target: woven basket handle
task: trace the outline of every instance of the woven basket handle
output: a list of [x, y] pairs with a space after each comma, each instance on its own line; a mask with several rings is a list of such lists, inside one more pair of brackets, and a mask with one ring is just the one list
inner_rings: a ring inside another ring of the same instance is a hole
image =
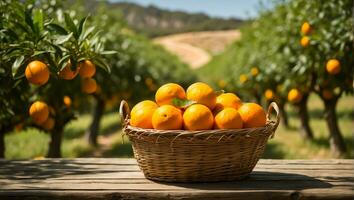
[[124, 100], [122, 100], [120, 104], [119, 111], [119, 112], [121, 119], [122, 126], [125, 127], [127, 126], [130, 113], [130, 109], [128, 103]]
[[269, 118], [271, 118], [271, 114], [274, 109], [276, 113], [276, 116], [275, 123], [272, 127], [272, 132], [273, 132], [271, 136], [272, 138], [274, 135], [275, 131], [277, 128], [279, 124], [280, 120], [280, 111], [278, 106], [275, 102], [271, 102], [268, 108], [267, 116], [265, 117], [267, 117], [267, 121], [273, 121]]

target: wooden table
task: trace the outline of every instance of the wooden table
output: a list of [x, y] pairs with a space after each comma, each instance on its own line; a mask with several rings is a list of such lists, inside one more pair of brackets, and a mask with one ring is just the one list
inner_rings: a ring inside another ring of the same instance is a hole
[[106, 159], [88, 158], [86, 159], [56, 159], [17, 161], [0, 160], [0, 199], [18, 199], [22, 200], [31, 199], [48, 199], [52, 200], [61, 199], [103, 199], [107, 200], [120, 199], [196, 199], [200, 200], [221, 199], [337, 199], [354, 199], [354, 160], [260, 160], [254, 171], [247, 179], [237, 182], [205, 183], [194, 184], [168, 183], [158, 183], [145, 179], [134, 159]]

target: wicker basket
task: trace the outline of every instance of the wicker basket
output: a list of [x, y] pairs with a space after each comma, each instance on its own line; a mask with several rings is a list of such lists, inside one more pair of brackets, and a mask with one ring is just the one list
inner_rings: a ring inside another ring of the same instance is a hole
[[[279, 123], [280, 116], [278, 107], [276, 103], [272, 102], [269, 107], [267, 117], [267, 123], [265, 127], [227, 130], [209, 130], [197, 131], [175, 130], [165, 130], [145, 129], [129, 126], [129, 116], [130, 110], [128, 104], [123, 100], [120, 106], [120, 114], [122, 118], [123, 130], [132, 143], [134, 154], [140, 168], [143, 172], [146, 178], [159, 181], [174, 182], [204, 182], [227, 181], [239, 180], [249, 175], [257, 163], [265, 148], [268, 138], [272, 137]], [[270, 113], [273, 107], [276, 112], [276, 117], [275, 121], [270, 120]]]

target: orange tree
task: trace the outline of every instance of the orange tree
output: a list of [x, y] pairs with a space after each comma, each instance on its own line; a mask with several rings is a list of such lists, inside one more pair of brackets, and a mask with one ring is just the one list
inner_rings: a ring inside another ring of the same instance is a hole
[[325, 107], [325, 116], [330, 135], [330, 141], [331, 149], [337, 154], [342, 154], [346, 152], [346, 148], [338, 123], [336, 112], [336, 106], [339, 98], [345, 93], [352, 94], [353, 90], [353, 68], [354, 64], [353, 45], [354, 40], [352, 24], [352, 15], [353, 1], [347, 0], [317, 2], [313, 1], [298, 0], [291, 3], [289, 10], [296, 18], [294, 17], [302, 36], [298, 35], [298, 39], [303, 47], [297, 61], [295, 73], [300, 77], [307, 77], [311, 80], [312, 86], [310, 89], [319, 95], [323, 102]]
[[[1, 8], [8, 12], [2, 12], [1, 35], [2, 44], [1, 49], [2, 61], [1, 82], [7, 82], [7, 87], [2, 90], [1, 101], [7, 107], [2, 107], [5, 111], [0, 115], [1, 119], [0, 123], [2, 140], [5, 133], [11, 131], [18, 123], [25, 127], [32, 126], [51, 133], [48, 157], [61, 157], [60, 147], [63, 129], [68, 122], [75, 118], [75, 109], [71, 105], [71, 99], [79, 98], [84, 94], [79, 92], [81, 86], [84, 92], [93, 92], [88, 90], [88, 83], [95, 83], [94, 79], [88, 78], [91, 74], [87, 74], [88, 69], [87, 62], [92, 62], [109, 71], [108, 66], [102, 58], [105, 53], [100, 37], [95, 33], [94, 28], [86, 26], [86, 17], [76, 22], [68, 13], [58, 9], [46, 15], [40, 7], [42, 5], [34, 5], [30, 3], [21, 4], [15, 1], [3, 2]], [[57, 12], [61, 14], [56, 19], [48, 16]], [[74, 78], [80, 72], [81, 78]], [[4, 150], [4, 142], [0, 149]], [[64, 26], [58, 24], [65, 24]]]
[[120, 99], [124, 99], [132, 103], [139, 101], [144, 98], [154, 99], [153, 95], [158, 86], [167, 82], [177, 82], [182, 85], [186, 86], [195, 80], [195, 77], [187, 65], [181, 62], [174, 56], [165, 51], [162, 47], [152, 44], [152, 42], [130, 30], [125, 24], [116, 11], [111, 11], [106, 8], [101, 7], [98, 11], [92, 23], [99, 24], [99, 29], [105, 32], [104, 38], [108, 48], [117, 50], [120, 53], [109, 56], [109, 64], [111, 67], [111, 73], [109, 79], [106, 73], [101, 70], [97, 72], [97, 81], [100, 86], [100, 91], [94, 94], [94, 103], [92, 120], [91, 124], [86, 133], [86, 137], [91, 145], [97, 145], [97, 139], [100, 121], [107, 103], [113, 105], [113, 109], [118, 107]]

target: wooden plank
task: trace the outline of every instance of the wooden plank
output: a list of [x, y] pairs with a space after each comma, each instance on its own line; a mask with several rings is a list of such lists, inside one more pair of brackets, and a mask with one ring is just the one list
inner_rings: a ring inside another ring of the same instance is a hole
[[142, 173], [137, 166], [135, 159], [123, 159], [85, 158], [83, 159], [51, 159], [32, 161], [28, 160], [22, 161], [16, 161], [0, 160], [0, 199], [110, 199], [238, 199], [354, 199], [354, 160], [340, 160], [336, 159], [326, 160], [260, 160], [253, 173], [246, 180], [234, 182], [187, 184], [177, 183], [158, 183], [145, 179]]

